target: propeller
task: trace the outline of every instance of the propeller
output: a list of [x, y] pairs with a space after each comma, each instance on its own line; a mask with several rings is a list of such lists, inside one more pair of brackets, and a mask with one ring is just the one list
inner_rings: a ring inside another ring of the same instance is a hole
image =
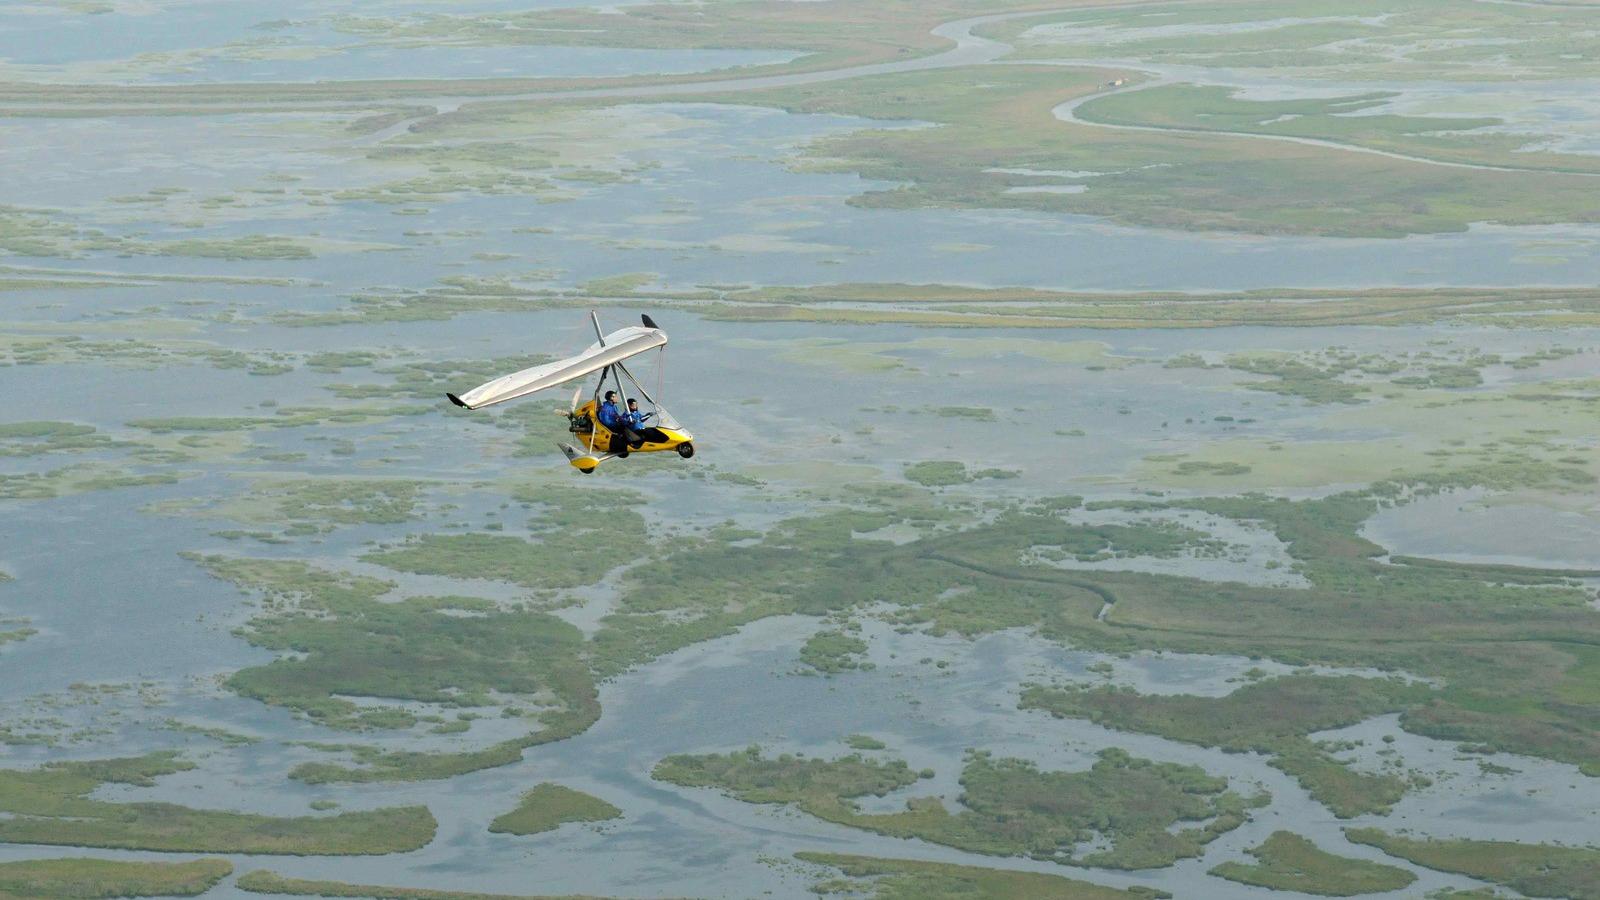
[[579, 384], [575, 389], [571, 399], [569, 410], [569, 414], [575, 414], [576, 409], [583, 390], [583, 385]]

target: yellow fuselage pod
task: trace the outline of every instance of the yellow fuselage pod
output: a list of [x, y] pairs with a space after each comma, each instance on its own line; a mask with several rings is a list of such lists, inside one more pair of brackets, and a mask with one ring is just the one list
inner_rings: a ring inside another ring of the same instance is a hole
[[[580, 450], [587, 453], [571, 460], [572, 465], [585, 472], [591, 472], [599, 463], [600, 457], [612, 452], [613, 432], [599, 422], [596, 414], [597, 402], [592, 400], [577, 408], [572, 414], [574, 425], [572, 432]], [[655, 452], [674, 450], [686, 457], [692, 455], [692, 434], [682, 429], [647, 425], [645, 431], [646, 441], [639, 447], [628, 447], [627, 452], [634, 453]]]

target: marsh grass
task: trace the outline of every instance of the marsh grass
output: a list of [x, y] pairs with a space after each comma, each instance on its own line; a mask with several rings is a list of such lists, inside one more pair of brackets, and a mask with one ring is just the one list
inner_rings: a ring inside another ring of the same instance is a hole
[[1531, 897], [1565, 897], [1574, 900], [1592, 900], [1600, 896], [1600, 848], [1459, 839], [1415, 839], [1392, 834], [1375, 828], [1346, 828], [1346, 836], [1354, 842], [1373, 846], [1389, 854], [1435, 870], [1462, 874], [1499, 884]]
[[1113, 888], [1054, 875], [923, 861], [879, 858], [807, 851], [794, 855], [801, 861], [838, 870], [844, 877], [821, 882], [812, 889], [819, 894], [847, 893], [875, 900], [1132, 900], [1172, 896], [1164, 892], [1144, 887]]
[[[915, 783], [919, 777], [901, 761], [870, 761], [857, 755], [830, 760], [785, 755], [768, 759], [752, 748], [724, 755], [672, 756], [655, 766], [654, 778], [687, 787], [715, 787], [745, 802], [791, 804], [819, 818], [896, 837], [917, 838], [977, 853], [1002, 856], [1024, 856], [1066, 864], [1131, 869], [1170, 865], [1179, 859], [1200, 855], [1206, 843], [1246, 822], [1249, 807], [1265, 803], [1266, 796], [1247, 799], [1227, 790], [1227, 779], [1213, 778], [1197, 767], [1150, 762], [1114, 749], [1102, 751], [1091, 769], [1080, 772], [1045, 772], [1021, 759], [996, 759], [981, 751], [969, 752], [961, 780], [960, 811], [953, 813], [936, 797], [911, 798], [901, 813], [863, 814], [853, 801], [866, 795], [882, 796]], [[1108, 848], [1077, 856], [1077, 846], [1101, 838]]]
[[158, 777], [195, 768], [172, 753], [156, 753], [141, 757], [50, 763], [33, 770], [0, 770], [0, 810], [10, 815], [0, 820], [0, 839], [8, 842], [157, 851], [313, 855], [364, 855], [403, 852], [420, 848], [433, 839], [437, 822], [423, 806], [393, 807], [328, 816], [285, 818], [151, 802], [118, 803], [91, 799], [87, 796], [106, 783], [150, 787]]
[[0, 863], [0, 896], [22, 898], [60, 898], [64, 900], [90, 900], [94, 898], [194, 896], [205, 893], [233, 871], [232, 864], [222, 859], [201, 859], [179, 863], [112, 860], [92, 858], [55, 858]]
[[622, 817], [622, 811], [610, 803], [582, 792], [549, 782], [538, 785], [524, 793], [514, 809], [494, 819], [488, 828], [491, 832], [527, 835], [549, 831], [569, 822], [600, 822]]
[[1211, 869], [1209, 874], [1240, 883], [1277, 890], [1341, 897], [1401, 890], [1413, 883], [1417, 877], [1406, 869], [1327, 853], [1305, 838], [1286, 831], [1276, 831], [1261, 844], [1246, 851], [1256, 859], [1256, 863], [1226, 862]]

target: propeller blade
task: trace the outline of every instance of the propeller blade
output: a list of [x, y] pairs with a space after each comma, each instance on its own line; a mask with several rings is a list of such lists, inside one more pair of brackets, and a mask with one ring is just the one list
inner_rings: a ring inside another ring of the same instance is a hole
[[569, 411], [575, 413], [580, 398], [584, 387], [581, 384], [576, 387], [572, 396]]

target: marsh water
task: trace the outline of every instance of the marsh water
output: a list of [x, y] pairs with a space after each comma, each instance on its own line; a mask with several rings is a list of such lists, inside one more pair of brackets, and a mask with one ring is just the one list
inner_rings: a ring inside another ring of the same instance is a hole
[[[823, 281], [987, 284], [1087, 290], [1238, 290], [1281, 286], [1588, 285], [1600, 280], [1600, 227], [1477, 225], [1466, 232], [1393, 239], [1325, 239], [1285, 236], [1217, 236], [1119, 226], [1089, 217], [1006, 211], [866, 210], [845, 203], [853, 195], [895, 186], [854, 176], [791, 172], [782, 163], [803, 142], [869, 124], [844, 117], [793, 114], [747, 107], [666, 104], [615, 113], [652, 137], [646, 146], [624, 153], [639, 168], [628, 183], [589, 186], [567, 203], [540, 203], [523, 196], [457, 196], [433, 205], [426, 219], [394, 215], [392, 207], [368, 202], [309, 208], [295, 202], [254, 199], [248, 211], [217, 213], [199, 229], [149, 221], [145, 210], [89, 205], [89, 201], [181, 184], [197, 194], [227, 195], [259, 186], [274, 172], [304, 177], [308, 186], [360, 184], [377, 178], [344, 159], [354, 139], [307, 143], [301, 132], [316, 120], [303, 114], [226, 116], [197, 123], [162, 116], [117, 120], [118, 142], [102, 142], [105, 121], [43, 118], [0, 121], [9, 156], [34, 176], [12, 189], [12, 204], [70, 209], [82, 226], [117, 231], [156, 224], [158, 236], [193, 238], [238, 235], [265, 215], [272, 232], [381, 246], [306, 262], [252, 263], [250, 273], [329, 280], [336, 291], [380, 284], [420, 287], [445, 274], [516, 275], [545, 269], [566, 284], [633, 271], [657, 273], [668, 284], [805, 284]], [[238, 274], [247, 267], [226, 262], [184, 259], [184, 271]], [[173, 266], [162, 259], [118, 260], [119, 271], [159, 271]], [[50, 265], [93, 270], [105, 260], [51, 261]], [[509, 259], [474, 259], [474, 254], [510, 254]]]
[[[273, 658], [232, 632], [252, 613], [245, 597], [178, 554], [242, 550], [214, 532], [240, 523], [160, 512], [160, 503], [239, 493], [251, 478], [299, 474], [477, 480], [428, 523], [484, 527], [497, 512], [494, 478], [557, 465], [550, 428], [551, 458], [511, 456], [515, 432], [448, 416], [441, 398], [435, 414], [253, 435], [262, 449], [308, 454], [296, 463], [195, 461], [178, 483], [4, 503], [0, 539], [0, 617], [25, 617], [38, 634], [0, 649], [0, 715], [75, 736], [58, 745], [0, 745], [6, 766], [186, 746], [199, 769], [103, 794], [297, 816], [316, 798], [350, 809], [423, 802], [440, 820], [439, 838], [421, 851], [383, 858], [235, 858], [239, 866], [342, 881], [509, 893], [808, 897], [813, 875], [784, 862], [805, 849], [1046, 870], [1112, 885], [1144, 884], [1202, 898], [1269, 894], [1200, 875], [1284, 828], [1342, 855], [1400, 863], [1343, 838], [1340, 821], [1267, 761], [1016, 710], [1022, 683], [1111, 679], [1147, 692], [1224, 693], [1261, 660], [1161, 653], [1120, 657], [1062, 648], [1013, 630], [967, 642], [869, 624], [874, 670], [806, 675], [796, 652], [818, 619], [772, 617], [657, 660], [602, 686], [603, 718], [582, 736], [527, 751], [521, 763], [436, 783], [308, 787], [283, 776], [318, 753], [295, 744], [339, 735], [220, 688], [220, 677]], [[1593, 285], [1600, 281], [1600, 227], [1476, 225], [1466, 232], [1384, 240], [1224, 236], [1124, 227], [1085, 217], [996, 211], [860, 209], [848, 198], [895, 185], [796, 169], [792, 154], [807, 141], [880, 122], [729, 105], [655, 104], [608, 111], [625, 178], [576, 186], [557, 203], [517, 194], [450, 193], [410, 216], [379, 202], [308, 203], [304, 195], [248, 194], [276, 173], [328, 191], [372, 185], [386, 177], [322, 113], [0, 119], [9, 203], [113, 235], [177, 240], [268, 233], [323, 242], [316, 258], [284, 260], [133, 256], [91, 250], [72, 258], [7, 256], [13, 272], [110, 273], [111, 287], [10, 292], [3, 300], [7, 334], [205, 342], [242, 351], [373, 351], [397, 360], [490, 358], [583, 347], [591, 336], [578, 309], [468, 313], [440, 321], [287, 327], [272, 313], [344, 310], [359, 291], [421, 291], [463, 273], [560, 288], [636, 271], [665, 286], [903, 282], [1132, 291], [1395, 285]], [[652, 498], [654, 524], [766, 523], [808, 508], [802, 492], [845, 474], [898, 482], [907, 462], [976, 459], [1018, 474], [961, 488], [970, 496], [1007, 500], [1071, 493], [1102, 500], [1139, 496], [1138, 459], [1224, 439], [1366, 439], [1377, 431], [1322, 422], [1326, 411], [1246, 389], [1238, 372], [1163, 368], [1177, 354], [1358, 348], [1372, 354], [1435, 347], [1515, 353], [1549, 346], [1551, 333], [1438, 326], [1025, 331], [717, 322], [682, 310], [669, 317], [665, 402], [701, 436], [694, 461], [651, 461], [609, 477]], [[984, 857], [834, 826], [795, 811], [652, 781], [649, 768], [664, 756], [761, 746], [829, 756], [850, 733], [867, 733], [934, 778], [874, 805], [934, 792], [954, 802], [963, 752], [974, 746], [1075, 770], [1106, 746], [1205, 769], [1271, 791], [1272, 803], [1198, 859], [1157, 871], [1121, 873]], [[255, 375], [191, 364], [144, 368], [89, 361], [0, 368], [5, 420], [60, 419], [116, 431], [136, 417], [246, 415], [331, 402], [328, 385], [377, 379], [370, 373]], [[1397, 807], [1400, 824], [1437, 835], [1549, 842], [1597, 832], [1600, 782], [1567, 765], [1496, 754], [1497, 774], [1382, 717], [1326, 737], [1394, 749], [1410, 766], [1447, 773]], [[1446, 493], [1383, 511], [1366, 534], [1395, 552], [1463, 561], [1582, 568], [1600, 566], [1600, 509]], [[289, 61], [212, 60], [156, 79], [286, 80], [372, 77], [403, 64], [409, 77], [660, 74], [789, 59], [755, 52], [371, 48]], [[355, 9], [356, 4], [166, 3], [120, 30], [0, 14], [0, 57], [17, 66], [59, 66], [240, 41], [254, 22]], [[1222, 557], [1098, 563], [1226, 581], [1292, 585], [1282, 545], [1270, 534], [1197, 516], [1187, 522], [1234, 546]], [[526, 786], [551, 779], [621, 807], [623, 819], [523, 838], [486, 832], [484, 810], [503, 811]], [[417, 524], [344, 526], [310, 544], [244, 545], [250, 555], [321, 559], [361, 571], [351, 556], [419, 531]], [[241, 203], [150, 207], [108, 199], [171, 187]], [[695, 465], [709, 472], [758, 472], [774, 489], [770, 500], [684, 471]], [[293, 278], [291, 285], [142, 282], [155, 273]], [[259, 736], [237, 748], [163, 727], [170, 718]], [[592, 629], [611, 601], [603, 584], [560, 615]], [[1408, 865], [1419, 877], [1407, 895], [1475, 882]], [[992, 408], [995, 422], [938, 416], [936, 407]], [[44, 471], [44, 460], [0, 457], [0, 474]], [[459, 590], [509, 600], [515, 589], [467, 582]], [[644, 305], [605, 309], [607, 324], [628, 325]], [[333, 36], [309, 26], [283, 34], [332, 47]], [[1569, 329], [1563, 343], [1600, 346], [1600, 331]], [[36, 857], [39, 848], [0, 844], [0, 860]], [[502, 737], [490, 721], [472, 726], [472, 742]], [[1348, 486], [1332, 483], [1288, 491], [1311, 496]], [[1060, 364], [1065, 347], [1092, 364]], [[385, 4], [403, 14], [433, 6]]]
[[[221, 473], [169, 485], [26, 503], [0, 521], [0, 564], [18, 580], [0, 587], [0, 613], [26, 615], [41, 634], [4, 651], [3, 704], [10, 717], [57, 715], [106, 732], [67, 747], [0, 750], [14, 764], [188, 744], [201, 767], [148, 788], [105, 793], [223, 806], [248, 796], [251, 810], [295, 815], [312, 799], [336, 799], [344, 809], [425, 802], [441, 821], [439, 838], [419, 852], [376, 859], [240, 859], [241, 870], [262, 866], [297, 876], [514, 893], [604, 892], [627, 896], [807, 896], [808, 876], [759, 861], [806, 849], [973, 862], [965, 853], [865, 834], [788, 811], [652, 782], [650, 766], [671, 753], [724, 751], [754, 744], [829, 756], [847, 733], [870, 733], [913, 767], [935, 767], [940, 778], [909, 790], [955, 797], [962, 752], [975, 745], [1071, 770], [1112, 745], [1158, 760], [1190, 763], [1272, 791], [1272, 804], [1198, 860], [1153, 873], [1070, 872], [1103, 883], [1182, 887], [1181, 896], [1241, 897], [1251, 892], [1197, 876], [1283, 827], [1342, 854], [1375, 859], [1377, 852], [1343, 841], [1340, 822], [1257, 755], [1234, 755], [1015, 710], [1021, 682], [1104, 679], [1088, 666], [1110, 662], [1113, 680], [1149, 692], [1225, 693], [1254, 660], [1173, 655], [1117, 657], [1061, 649], [1013, 631], [972, 642], [870, 628], [876, 670], [825, 677], [803, 674], [795, 649], [819, 624], [806, 616], [763, 620], [730, 637], [687, 648], [605, 685], [601, 723], [577, 738], [528, 751], [523, 763], [437, 783], [311, 788], [283, 780], [287, 768], [318, 755], [285, 742], [329, 739], [325, 730], [217, 689], [214, 678], [271, 658], [230, 633], [247, 613], [235, 588], [199, 573], [178, 551], [238, 552], [211, 533], [225, 522], [149, 514], [150, 504], [229, 490]], [[933, 417], [921, 406], [975, 404], [1090, 425], [1090, 437], [1043, 436], [998, 458], [1021, 475], [988, 488], [1004, 497], [1056, 493], [1067, 483], [1094, 496], [1119, 497], [1138, 487], [1123, 474], [1127, 460], [1229, 428], [1285, 434], [1303, 426], [1295, 409], [1219, 390], [1233, 378], [1197, 379], [1149, 365], [1139, 371], [1039, 367], [1023, 353], [952, 357], [917, 342], [967, 336], [923, 329], [731, 325], [689, 319], [666, 325], [685, 335], [670, 359], [674, 413], [711, 439], [692, 463], [732, 472], [757, 466], [774, 484], [815, 482], [830, 466], [881, 467], [885, 459], [992, 457], [994, 425]], [[1374, 748], [1389, 734], [1408, 761], [1453, 772], [1401, 805], [1404, 823], [1438, 834], [1556, 841], [1594, 824], [1600, 788], [1569, 765], [1494, 756], [1516, 774], [1487, 774], [1454, 759], [1453, 745], [1405, 734], [1389, 719], [1354, 728]], [[306, 471], [329, 474], [491, 478], [548, 462], [500, 457], [487, 430], [436, 416], [339, 433], [356, 441], [356, 454], [332, 460], [315, 449], [316, 434], [273, 440], [277, 449], [313, 449]], [[270, 347], [312, 336], [319, 346], [402, 346], [448, 358], [523, 352], [531, 341], [583, 342], [583, 325], [567, 310], [397, 326], [251, 331], [236, 345]], [[1441, 336], [1435, 329], [1331, 329], [1321, 332], [1232, 329], [1200, 332], [1145, 331], [1013, 337], [1024, 352], [1038, 341], [1102, 340], [1111, 358], [1155, 359], [1186, 350], [1337, 344], [1405, 347]], [[229, 413], [217, 394], [177, 407], [170, 400], [193, 386], [186, 371], [75, 371], [86, 389], [62, 416], [112, 426], [134, 415]], [[622, 821], [527, 838], [485, 833], [481, 815], [543, 779], [583, 789], [624, 809]], [[1435, 516], [1436, 498], [1380, 516], [1373, 535], [1396, 536], [1396, 551], [1503, 561], [1503, 520], [1446, 517], [1449, 529], [1406, 528], [1407, 516]], [[769, 521], [779, 511], [729, 496], [718, 483], [684, 478], [673, 465], [656, 465], [623, 481], [700, 521]], [[833, 366], [772, 361], [774, 348], [808, 340], [889, 346], [904, 355], [898, 370], [857, 376]], [[1272, 536], [1221, 531], [1218, 536], [1249, 548], [1233, 559], [1157, 561], [1156, 568], [1223, 580], [1280, 579], [1260, 564], [1283, 553]], [[317, 402], [321, 378], [222, 376], [238, 409]], [[415, 530], [415, 525], [345, 527], [317, 547], [250, 547], [250, 554], [339, 559]], [[159, 729], [170, 718], [263, 736], [261, 743], [216, 753], [211, 742]], [[148, 684], [147, 692], [89, 699], [70, 690], [75, 683]], [[483, 524], [493, 496], [468, 501], [445, 518]], [[1418, 887], [1466, 886], [1467, 880], [1419, 869]], [[1542, 564], [1581, 564], [1582, 548], [1563, 555], [1528, 553]], [[208, 326], [206, 336], [228, 342], [233, 329]], [[1212, 421], [1223, 413], [1256, 421], [1232, 426]], [[7, 846], [0, 858], [29, 857], [31, 848]], [[1011, 861], [1007, 865], [1046, 871], [1060, 867]], [[841, 380], [851, 400], [836, 402]]]

